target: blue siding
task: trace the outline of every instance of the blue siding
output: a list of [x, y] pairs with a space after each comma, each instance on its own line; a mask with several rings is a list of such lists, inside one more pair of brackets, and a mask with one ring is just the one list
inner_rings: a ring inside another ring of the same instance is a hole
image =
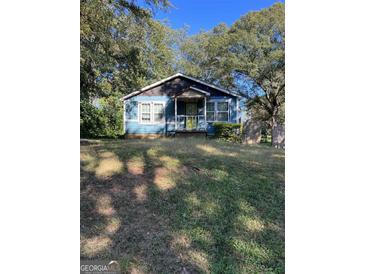
[[139, 124], [136, 120], [136, 122], [131, 121], [131, 122], [126, 121], [126, 132], [124, 133], [131, 134], [164, 134], [166, 133], [165, 124], [153, 124], [149, 125], [145, 124]]
[[[176, 129], [174, 124], [175, 120], [174, 100], [167, 96], [135, 96], [125, 101], [126, 112], [125, 123], [125, 133], [130, 134], [164, 134], [168, 132], [172, 132]], [[157, 102], [165, 102], [165, 122], [158, 124], [140, 124], [138, 121], [138, 102], [150, 102], [152, 101]], [[237, 98], [228, 96], [221, 96], [219, 97], [210, 97], [208, 101], [232, 99], [229, 105], [230, 111], [230, 122], [235, 123], [237, 122], [237, 107], [236, 102]], [[184, 114], [185, 110], [184, 103], [178, 100], [178, 114]], [[200, 115], [204, 115], [204, 102], [198, 102], [198, 111]], [[208, 123], [208, 129], [207, 127], [208, 134], [214, 134], [214, 128], [211, 123]]]
[[174, 122], [174, 102], [167, 96], [135, 96], [125, 101], [126, 112], [125, 131], [126, 134], [166, 134], [166, 120], [164, 123], [152, 124], [140, 124], [138, 121], [138, 102], [165, 102], [165, 117], [168, 122], [171, 118]]

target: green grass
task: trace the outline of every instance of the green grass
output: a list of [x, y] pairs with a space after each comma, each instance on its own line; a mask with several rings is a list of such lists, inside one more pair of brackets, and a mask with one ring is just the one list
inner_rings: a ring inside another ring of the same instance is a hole
[[177, 139], [103, 141], [90, 145], [81, 145], [81, 257], [85, 259], [104, 258], [118, 260], [125, 273], [284, 273], [284, 151], [275, 149], [265, 145], [252, 146], [228, 143], [223, 141], [200, 139]]

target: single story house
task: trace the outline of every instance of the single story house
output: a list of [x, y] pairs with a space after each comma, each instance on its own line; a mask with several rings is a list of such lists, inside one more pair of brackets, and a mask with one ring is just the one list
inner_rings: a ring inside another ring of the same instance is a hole
[[213, 122], [239, 123], [240, 111], [239, 105], [241, 96], [235, 93], [182, 74], [178, 73], [176, 74], [131, 93], [123, 97], [124, 107], [124, 132], [129, 137], [148, 137], [158, 135], [174, 135], [178, 133], [195, 133], [214, 134]]

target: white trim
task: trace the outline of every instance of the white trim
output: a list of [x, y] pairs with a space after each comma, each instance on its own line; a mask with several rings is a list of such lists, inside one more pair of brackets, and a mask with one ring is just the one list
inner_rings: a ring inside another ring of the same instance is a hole
[[200, 89], [193, 86], [190, 86], [189, 88], [202, 93], [208, 96], [210, 96], [210, 93], [206, 91]]
[[[147, 102], [140, 102], [138, 103], [139, 107], [138, 116], [139, 124], [148, 125], [154, 124], [154, 123], [153, 117], [154, 119], [153, 111], [153, 102], [149, 102], [145, 101]], [[149, 112], [150, 116], [150, 120], [149, 122], [145, 121], [142, 120], [142, 105], [145, 104], [150, 106], [150, 110]]]
[[[138, 123], [144, 125], [149, 125], [166, 124], [166, 102], [164, 101], [142, 101], [138, 102]], [[156, 122], [154, 116], [154, 104], [162, 104], [163, 106], [163, 114], [164, 120], [159, 122]], [[143, 122], [142, 119], [141, 104], [149, 104], [150, 106], [150, 118], [151, 116], [150, 122]]]
[[239, 111], [239, 101], [237, 97], [236, 99], [236, 123], [240, 122], [239, 121], [238, 115]]
[[123, 101], [123, 134], [127, 133], [126, 132], [126, 101]]
[[204, 99], [204, 116], [205, 126], [207, 122], [206, 115], [206, 106], [207, 100], [205, 96]]
[[175, 131], [177, 128], [177, 99], [175, 96]]
[[228, 108], [228, 117], [229, 115], [228, 120], [230, 123], [231, 121], [231, 110], [232, 98], [229, 99]]
[[187, 76], [181, 73], [178, 73], [171, 76], [154, 83], [144, 87], [141, 89], [133, 92], [121, 98], [121, 100], [125, 100], [146, 90], [152, 88], [177, 77], [183, 77], [199, 83], [210, 87], [230, 95], [241, 98], [242, 96], [239, 95], [231, 92], [227, 90], [220, 88], [214, 85], [210, 84], [189, 76]]
[[127, 119], [126, 122], [139, 122], [139, 120], [137, 119]]

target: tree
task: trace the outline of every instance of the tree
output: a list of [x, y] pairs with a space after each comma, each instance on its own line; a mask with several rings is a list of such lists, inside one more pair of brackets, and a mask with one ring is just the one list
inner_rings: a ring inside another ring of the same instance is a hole
[[[144, 8], [137, 6], [133, 0], [82, 0], [80, 10], [80, 49], [81, 53], [80, 60], [80, 90], [82, 135], [96, 136], [94, 124], [84, 121], [90, 121], [89, 117], [99, 117], [98, 126], [105, 127], [105, 131], [101, 130], [97, 133], [104, 136], [117, 136], [120, 132], [120, 128], [115, 126], [114, 121], [122, 115], [123, 111], [121, 107], [115, 108], [114, 100], [144, 85], [149, 81], [165, 77], [172, 73], [174, 62], [172, 30], [152, 18], [152, 11], [156, 8], [167, 8], [169, 4], [167, 0], [146, 0]], [[105, 104], [98, 110], [93, 103], [97, 99]], [[118, 112], [114, 116], [109, 114], [113, 111]], [[90, 132], [86, 133], [89, 125]]]
[[[158, 25], [151, 17], [151, 10], [137, 6], [134, 1], [130, 0], [107, 0], [103, 1], [99, 0], [81, 0], [80, 31], [80, 36], [81, 58], [80, 62], [81, 86], [81, 99], [91, 99], [96, 96], [99, 97], [108, 96], [114, 92], [126, 93], [130, 90], [137, 87], [143, 79], [149, 76], [147, 71], [141, 65], [141, 56], [147, 56], [144, 49], [154, 49], [162, 44], [154, 44], [155, 40], [149, 40], [147, 34], [154, 33], [152, 37], [158, 35], [165, 35], [163, 27]], [[168, 0], [147, 0], [146, 2], [151, 8], [156, 7], [168, 7]], [[172, 57], [167, 55], [166, 59]]]
[[280, 114], [283, 114], [281, 110], [285, 101], [285, 38], [284, 15], [284, 3], [277, 3], [267, 9], [247, 14], [234, 23], [229, 32], [230, 40], [228, 50], [229, 56], [226, 60], [227, 64], [231, 67], [231, 72], [235, 74], [235, 78], [252, 79], [254, 83], [249, 89], [242, 90], [241, 92], [250, 102], [249, 108], [265, 113], [273, 128], [280, 120]]
[[182, 58], [179, 64], [182, 71], [186, 74], [203, 80], [207, 82], [228, 88], [232, 86], [232, 80], [229, 70], [222, 61], [226, 59], [227, 50], [229, 38], [228, 33], [229, 28], [223, 23], [217, 26], [210, 31], [206, 32], [201, 32], [194, 36], [187, 38], [181, 43], [180, 48]]
[[214, 84], [237, 91], [247, 99], [247, 109], [254, 118], [269, 123], [271, 127], [284, 121], [285, 87], [285, 53], [284, 3], [277, 3], [269, 8], [256, 12], [249, 13], [238, 20], [229, 28], [223, 24], [219, 25], [209, 32], [202, 32], [197, 35], [187, 39], [181, 46], [181, 55], [183, 59], [180, 63], [182, 69], [185, 73], [207, 81]]

